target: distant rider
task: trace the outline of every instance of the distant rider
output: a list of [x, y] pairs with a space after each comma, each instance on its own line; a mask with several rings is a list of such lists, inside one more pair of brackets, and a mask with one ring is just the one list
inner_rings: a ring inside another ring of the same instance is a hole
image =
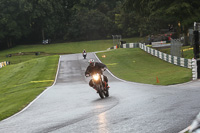
[[[103, 75], [105, 83], [104, 81], [104, 85], [107, 89], [111, 88], [108, 86], [108, 78], [104, 75], [103, 74], [103, 71], [105, 71], [107, 67], [106, 66], [106, 65], [102, 63], [96, 62], [92, 59], [91, 59], [88, 61], [89, 65], [86, 70], [85, 72], [85, 76], [87, 77], [94, 74], [99, 73], [99, 74]], [[89, 83], [90, 87], [93, 87], [95, 90], [94, 85], [92, 79], [91, 79]]]
[[86, 58], [87, 53], [85, 49], [84, 49], [82, 53], [82, 54], [84, 58], [85, 60]]

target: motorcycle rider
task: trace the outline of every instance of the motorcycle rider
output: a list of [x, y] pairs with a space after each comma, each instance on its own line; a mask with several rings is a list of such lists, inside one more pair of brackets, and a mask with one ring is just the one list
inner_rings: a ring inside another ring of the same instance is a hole
[[[103, 71], [105, 71], [107, 67], [106, 66], [106, 65], [102, 63], [96, 62], [92, 59], [91, 59], [88, 61], [89, 65], [86, 70], [85, 72], [85, 76], [87, 77], [94, 74], [99, 73], [104, 76], [104, 84], [102, 84], [106, 87], [105, 88], [109, 89], [110, 87], [108, 85], [108, 78], [104, 75], [103, 75]], [[94, 88], [95, 90], [94, 86], [94, 82], [93, 84], [92, 78], [89, 83], [89, 86]]]
[[85, 60], [86, 58], [87, 53], [85, 49], [84, 49], [82, 53], [82, 54], [84, 58]]

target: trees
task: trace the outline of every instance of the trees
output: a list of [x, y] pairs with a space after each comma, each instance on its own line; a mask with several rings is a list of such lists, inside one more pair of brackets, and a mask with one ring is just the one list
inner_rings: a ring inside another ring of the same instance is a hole
[[126, 12], [127, 13], [131, 11], [134, 15], [135, 20], [138, 25], [137, 30], [140, 34], [140, 36], [144, 36], [143, 35], [144, 32], [148, 32], [150, 27], [149, 28], [150, 24], [149, 26], [150, 21], [151, 5], [149, 4], [149, 0], [133, 0], [135, 1], [129, 0], [125, 0], [124, 5], [125, 6], [123, 6]]
[[80, 8], [76, 8], [73, 17], [70, 18], [70, 24], [69, 22], [70, 28], [69, 26], [68, 31], [64, 39], [77, 40], [86, 40], [99, 39], [106, 38], [106, 35], [109, 34], [110, 29], [111, 29], [109, 25], [112, 23], [109, 17], [106, 16], [106, 15], [99, 11], [95, 9], [88, 10], [90, 9], [82, 7]]
[[[144, 27], [148, 27], [149, 31], [153, 32], [152, 30], [158, 29], [162, 27], [165, 25], [171, 24], [175, 25], [175, 27], [182, 29], [182, 31], [186, 36], [189, 27], [193, 26], [194, 21], [199, 21], [200, 14], [199, 13], [200, 7], [199, 9], [200, 3], [198, 0], [169, 0], [165, 1], [161, 0], [133, 0], [135, 1], [129, 0], [125, 0], [124, 5], [124, 9], [129, 11], [133, 11], [135, 12], [135, 16], [136, 16], [138, 17], [136, 18], [142, 22], [146, 21], [144, 22], [146, 23], [139, 23], [139, 25], [143, 25], [142, 30]], [[180, 24], [180, 27], [177, 25]], [[154, 26], [153, 27], [153, 28], [150, 27]]]
[[103, 0], [99, 1], [99, 0], [44, 0], [9, 0], [11, 1], [4, 0], [0, 0], [0, 10], [1, 8], [0, 17], [0, 40], [1, 50], [4, 46], [6, 48], [12, 47], [16, 42], [21, 43], [41, 43], [45, 39], [50, 38], [53, 40], [64, 40], [69, 41], [99, 39], [104, 39], [119, 30], [115, 23], [115, 19], [116, 9], [119, 9], [119, 4], [116, 4], [123, 0], [109, 0], [111, 1]]
[[31, 43], [42, 42], [42, 40], [51, 37], [55, 37], [55, 38], [63, 34], [65, 31], [66, 26], [69, 20], [70, 15], [71, 11], [70, 10], [73, 6], [78, 0], [56, 0], [58, 1], [52, 0], [8, 0], [10, 1], [4, 0], [0, 0], [0, 10], [1, 8], [0, 17], [0, 43], [1, 49], [4, 48], [8, 48], [13, 46], [16, 42], [20, 42]]
[[[188, 43], [188, 39], [187, 35], [188, 33], [188, 29], [192, 27], [193, 29], [193, 25], [195, 21], [199, 21], [200, 13], [199, 15], [199, 10], [200, 2], [197, 0], [174, 0], [176, 1], [170, 0], [168, 4], [167, 4], [168, 6], [164, 5], [162, 6], [166, 8], [165, 12], [165, 18], [170, 20], [169, 23], [174, 23], [175, 26], [176, 24], [177, 30], [177, 37], [180, 37], [180, 34], [183, 34], [185, 39], [183, 40], [185, 41], [184, 44], [187, 45]], [[157, 17], [159, 15], [158, 13]]]
[[73, 8], [72, 7], [73, 14], [74, 15], [70, 17], [69, 28], [64, 37], [64, 39], [69, 40], [69, 39], [76, 40], [87, 40], [100, 39], [104, 39], [112, 35], [112, 34], [115, 30], [115, 22], [113, 19], [115, 15], [112, 11], [115, 9], [116, 5], [116, 0], [112, 1], [113, 3], [110, 3], [111, 1], [101, 0], [103, 1], [85, 0], [80, 0], [80, 2], [75, 4]]
[[30, 40], [33, 43], [38, 42], [42, 42], [42, 40], [50, 38], [63, 38], [59, 36], [61, 36], [65, 30], [66, 26], [69, 21], [70, 13], [70, 9], [76, 1], [77, 0], [71, 1], [73, 0], [66, 0], [68, 1], [62, 0], [56, 0], [58, 1], [52, 0], [30, 0], [30, 3], [32, 7], [30, 12], [29, 13], [29, 20], [31, 31], [31, 33], [27, 35], [28, 36], [24, 39]]
[[21, 38], [21, 37], [31, 31], [29, 29], [29, 24], [25, 17], [27, 12], [29, 11], [30, 7], [30, 5], [29, 4], [24, 2], [21, 0], [11, 0], [9, 1], [5, 0], [1, 0], [0, 3], [0, 10], [1, 8], [0, 17], [0, 41], [1, 39], [0, 46], [3, 47], [8, 47], [8, 48], [13, 46], [15, 40]]
[[[192, 26], [194, 21], [198, 22], [200, 17], [199, 12], [200, 1], [196, 0], [169, 0], [165, 1], [161, 0], [103, 0], [52, 0], [0, 0], [0, 44], [1, 48], [6, 47], [12, 47], [16, 42], [23, 43], [41, 43], [43, 39], [61, 40], [70, 41], [100, 39], [110, 38], [112, 34], [120, 34], [124, 37], [129, 37], [140, 34], [140, 36], [157, 32], [162, 28], [167, 28], [170, 23], [181, 32], [187, 35], [188, 28]], [[177, 25], [180, 24], [180, 27]]]

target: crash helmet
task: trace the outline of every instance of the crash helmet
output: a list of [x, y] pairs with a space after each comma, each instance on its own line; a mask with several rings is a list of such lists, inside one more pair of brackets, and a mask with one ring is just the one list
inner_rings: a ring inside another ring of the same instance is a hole
[[94, 59], [90, 59], [88, 62], [90, 66], [94, 67], [95, 66], [95, 62]]

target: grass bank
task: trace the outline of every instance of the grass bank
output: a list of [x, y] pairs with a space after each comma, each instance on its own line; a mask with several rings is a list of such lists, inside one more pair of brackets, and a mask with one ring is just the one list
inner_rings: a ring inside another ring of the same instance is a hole
[[[181, 67], [171, 64], [159, 59], [152, 56], [142, 50], [138, 48], [133, 48], [135, 49], [121, 49], [113, 50], [108, 52], [100, 53], [97, 54], [101, 61], [106, 64], [109, 69], [116, 76], [122, 79], [129, 81], [137, 82], [142, 83], [158, 85], [170, 85], [174, 84], [183, 83], [191, 80], [192, 76], [191, 69]], [[101, 57], [105, 54], [106, 58]]]
[[[38, 58], [46, 56], [55, 55], [69, 54], [76, 53], [81, 53], [85, 48], [87, 52], [97, 51], [100, 50], [104, 50], [112, 46], [112, 40], [103, 40], [101, 41], [89, 41], [79, 42], [63, 43], [40, 45], [20, 45], [10, 49], [6, 50], [0, 52], [0, 62], [5, 61], [9, 61], [12, 63], [10, 64], [15, 64], [23, 62], [34, 58]], [[40, 53], [36, 57], [35, 53], [38, 52]], [[8, 55], [9, 55], [10, 53], [11, 57], [5, 56]]]
[[44, 90], [45, 90], [47, 86], [51, 86], [54, 81], [56, 73], [58, 60], [59, 56], [57, 55], [55, 56], [50, 56], [31, 60], [14, 65], [9, 65], [0, 69], [0, 73], [1, 77], [0, 82], [1, 85], [0, 90], [0, 120], [4, 119], [16, 113], [22, 109], [34, 99]]
[[[82, 49], [86, 49], [87, 52], [91, 52], [105, 50], [113, 46], [113, 41], [112, 39], [110, 40], [100, 40], [90, 41], [74, 42], [62, 43], [50, 44], [42, 45], [44, 44], [32, 45], [19, 45], [13, 48], [6, 50], [0, 51], [0, 62], [5, 61], [9, 61], [12, 63], [10, 64], [15, 64], [19, 63], [35, 58], [39, 58], [44, 56], [55, 55], [67, 54], [80, 53], [84, 50]], [[128, 43], [134, 42], [138, 42], [143, 39], [141, 38], [125, 38], [124, 40]], [[36, 51], [40, 53], [39, 56], [35, 56]], [[8, 56], [9, 54], [13, 56], [9, 57]]]

